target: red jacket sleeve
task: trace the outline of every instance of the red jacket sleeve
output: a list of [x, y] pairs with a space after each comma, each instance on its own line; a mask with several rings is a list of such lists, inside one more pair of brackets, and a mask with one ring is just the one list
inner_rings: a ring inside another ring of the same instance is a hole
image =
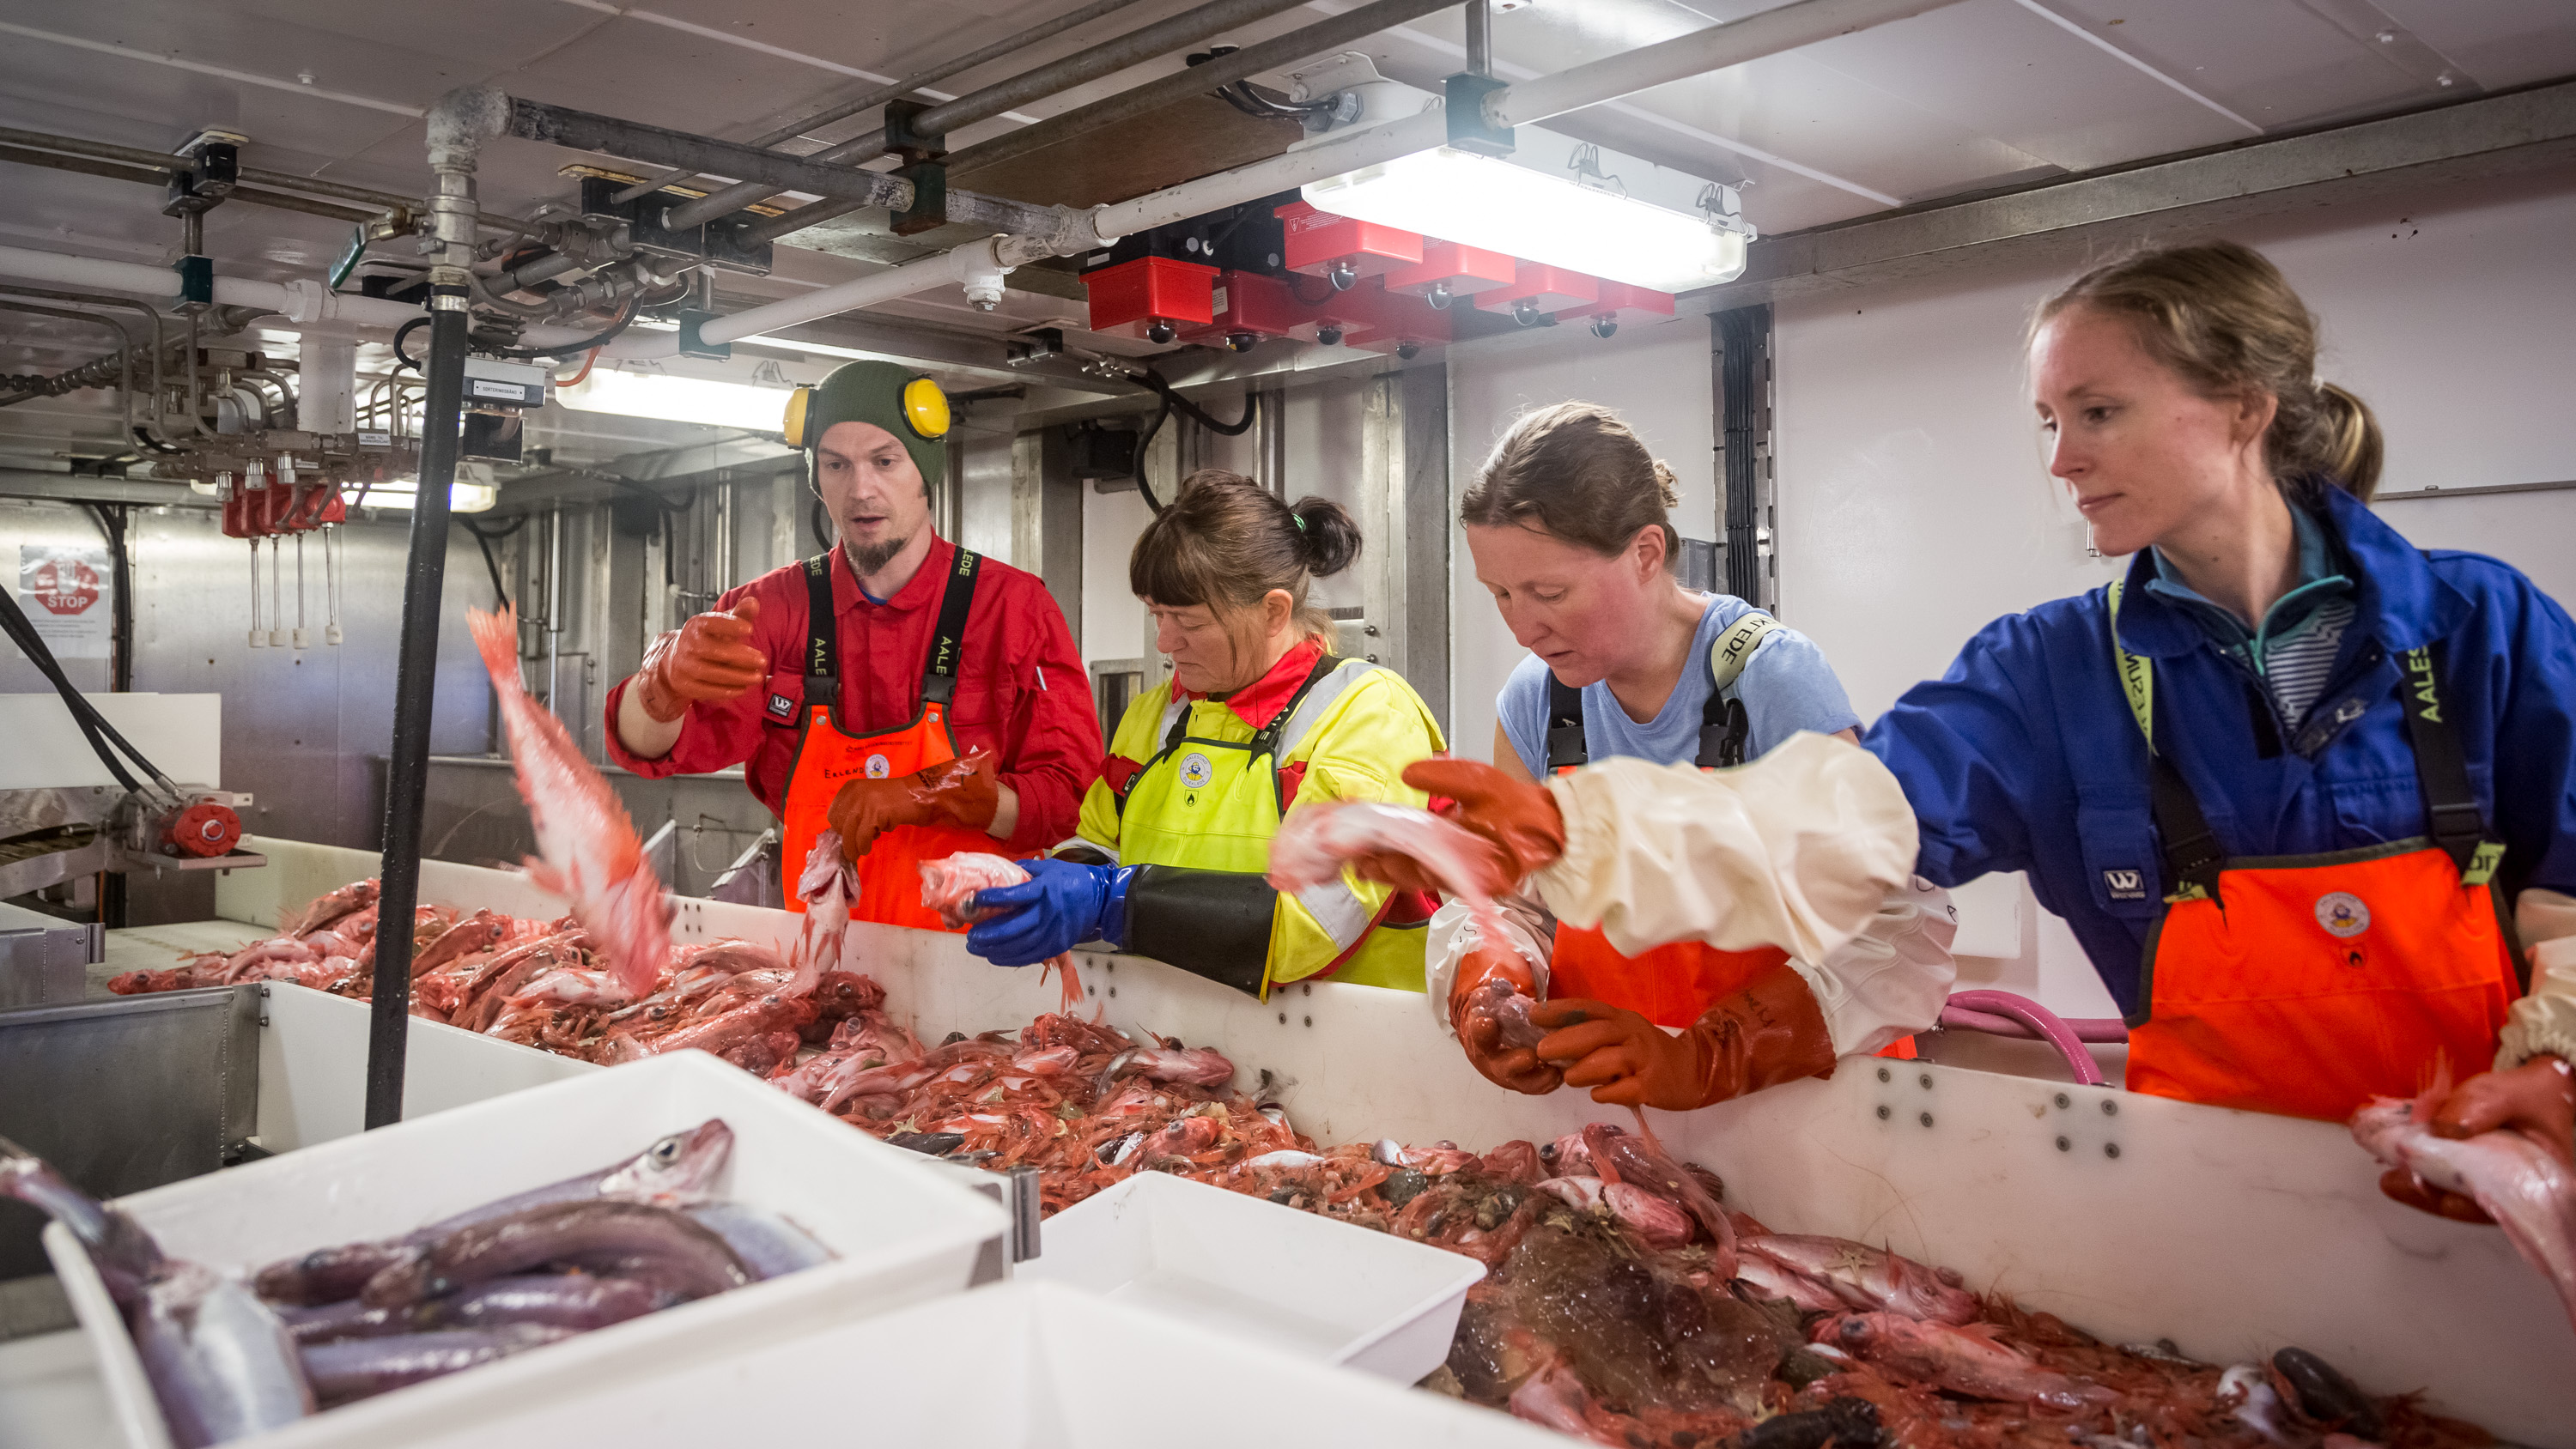
[[[618, 735], [617, 720], [625, 692], [634, 685], [633, 675], [613, 686], [605, 705], [607, 751], [615, 764], [647, 779], [712, 772], [751, 761], [762, 739], [764, 691], [756, 687], [735, 701], [693, 703], [683, 718], [681, 732], [669, 753], [657, 759], [645, 759], [630, 752]], [[730, 610], [743, 595], [760, 591], [762, 615], [750, 642], [773, 662], [783, 656], [777, 640], [786, 621], [778, 619], [777, 601], [755, 581], [725, 593], [715, 605], [717, 611]], [[801, 644], [790, 644], [784, 656], [792, 659], [801, 653]]]
[[1045, 850], [1074, 834], [1082, 798], [1101, 768], [1104, 748], [1087, 672], [1064, 615], [1044, 586], [1032, 577], [1023, 581], [1025, 593], [1006, 614], [1006, 649], [1015, 695], [1004, 723], [1003, 780], [1019, 797], [1019, 815], [1015, 831], [1004, 844], [1009, 854], [1020, 855]]

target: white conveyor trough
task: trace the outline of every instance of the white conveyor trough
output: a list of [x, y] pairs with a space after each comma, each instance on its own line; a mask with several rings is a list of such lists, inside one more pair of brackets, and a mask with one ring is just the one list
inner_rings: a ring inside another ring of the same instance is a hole
[[[2428, 1404], [2536, 1449], [2576, 1449], [2576, 1336], [2551, 1289], [2516, 1257], [2497, 1230], [2439, 1220], [2386, 1201], [2375, 1188], [2379, 1170], [2339, 1126], [2208, 1108], [2101, 1088], [1917, 1062], [1852, 1061], [1828, 1081], [1803, 1082], [1701, 1112], [1653, 1116], [1663, 1142], [1725, 1178], [1729, 1202], [1777, 1230], [1842, 1235], [1960, 1270], [1969, 1283], [2118, 1343], [2168, 1339], [2194, 1359], [2250, 1362], [2292, 1343], [2319, 1353], [2375, 1393], [2422, 1391]], [[1542, 1141], [1594, 1120], [1625, 1120], [1572, 1091], [1534, 1099], [1501, 1092], [1473, 1074], [1417, 995], [1346, 984], [1289, 987], [1264, 1003], [1140, 957], [1079, 955], [1085, 998], [1111, 1022], [1221, 1049], [1238, 1064], [1237, 1086], [1276, 1100], [1318, 1145], [1386, 1136], [1421, 1146], [1443, 1138], [1479, 1151], [1514, 1136]], [[852, 927], [844, 964], [883, 983], [894, 1011], [927, 1037], [1020, 1025], [1057, 1005], [1055, 985], [972, 958], [957, 937], [862, 924]], [[262, 840], [271, 867], [228, 877], [219, 898], [226, 917], [254, 921], [375, 869], [372, 854]], [[422, 899], [544, 915], [562, 909], [515, 873], [425, 862]], [[787, 912], [682, 900], [675, 929], [682, 939], [793, 939], [798, 919]], [[414, 1100], [474, 1086], [422, 1083], [418, 1054], [434, 1027], [414, 1024]]]

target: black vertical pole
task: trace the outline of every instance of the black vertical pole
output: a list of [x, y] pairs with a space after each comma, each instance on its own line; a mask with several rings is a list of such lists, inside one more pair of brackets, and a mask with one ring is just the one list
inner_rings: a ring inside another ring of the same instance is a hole
[[379, 922], [375, 942], [365, 1118], [369, 1130], [401, 1120], [410, 997], [412, 923], [416, 906], [444, 567], [449, 531], [449, 494], [458, 461], [464, 363], [469, 342], [466, 288], [433, 287], [421, 458], [408, 552], [383, 841]]
[[1712, 313], [1718, 348], [1719, 431], [1724, 469], [1721, 481], [1725, 573], [1718, 585], [1726, 592], [1762, 607], [1772, 607], [1757, 532], [1762, 525], [1756, 447], [1762, 440], [1761, 414], [1765, 407], [1762, 359], [1771, 318], [1767, 304]]

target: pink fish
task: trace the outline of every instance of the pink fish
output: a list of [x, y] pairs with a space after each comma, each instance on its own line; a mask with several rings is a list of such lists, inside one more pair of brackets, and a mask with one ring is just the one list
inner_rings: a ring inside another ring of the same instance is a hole
[[1511, 1394], [1507, 1406], [1513, 1416], [1548, 1427], [1576, 1438], [1609, 1445], [1622, 1445], [1626, 1442], [1590, 1425], [1584, 1412], [1589, 1398], [1577, 1374], [1568, 1366], [1558, 1361], [1531, 1375]]
[[1375, 853], [1402, 854], [1426, 867], [1448, 894], [1468, 906], [1483, 941], [1500, 942], [1510, 939], [1499, 914], [1480, 885], [1481, 875], [1473, 863], [1491, 848], [1462, 827], [1422, 809], [1365, 801], [1324, 801], [1290, 812], [1272, 839], [1267, 879], [1276, 890], [1297, 892], [1337, 880], [1346, 861]]
[[494, 612], [468, 610], [468, 623], [494, 685], [509, 739], [516, 778], [533, 823], [540, 857], [527, 863], [530, 878], [541, 889], [567, 898], [626, 1001], [648, 996], [671, 957], [670, 906], [626, 812], [604, 777], [585, 760], [563, 724], [528, 695], [521, 681], [515, 608]]
[[1810, 1338], [1891, 1370], [1903, 1378], [1927, 1382], [1966, 1396], [1993, 1400], [2031, 1402], [2069, 1411], [2112, 1402], [2118, 1397], [2112, 1391], [2045, 1368], [1994, 1338], [1999, 1329], [1989, 1323], [1963, 1327], [1912, 1319], [1896, 1313], [1871, 1312], [1826, 1319], [1813, 1328]]
[[2511, 1130], [2490, 1131], [2464, 1139], [2443, 1138], [2430, 1127], [2431, 1115], [2451, 1087], [2446, 1067], [2437, 1070], [2434, 1086], [2413, 1101], [2378, 1097], [2355, 1113], [2348, 1126], [2355, 1140], [2381, 1162], [2409, 1171], [2431, 1187], [2468, 1196], [2500, 1226], [2517, 1253], [2555, 1287], [2574, 1324], [2576, 1320], [2576, 1175], [2561, 1158], [2531, 1139]]
[[[1954, 1270], [1933, 1267], [1847, 1239], [1825, 1236], [1770, 1234], [1743, 1237], [1738, 1244], [1747, 1265], [1758, 1256], [1778, 1269], [1807, 1279], [1845, 1308], [1864, 1311], [1885, 1310], [1913, 1318], [1955, 1324], [1971, 1323], [1980, 1315], [1980, 1300], [1961, 1286]], [[1804, 1303], [1803, 1295], [1774, 1293]]]
[[[938, 912], [943, 922], [953, 929], [964, 929], [994, 913], [977, 908], [975, 894], [982, 889], [1021, 884], [1031, 877], [1017, 862], [988, 853], [964, 852], [920, 864], [923, 881], [922, 905]], [[1062, 1012], [1071, 1013], [1082, 1003], [1083, 994], [1070, 953], [1061, 953], [1046, 963], [1045, 971], [1061, 971]]]
[[1594, 1170], [1610, 1181], [1627, 1183], [1669, 1200], [1685, 1209], [1705, 1227], [1714, 1245], [1711, 1268], [1721, 1280], [1735, 1276], [1738, 1256], [1732, 1223], [1710, 1192], [1691, 1171], [1665, 1154], [1651, 1139], [1608, 1124], [1594, 1123], [1582, 1128], [1580, 1135]]
[[807, 907], [798, 945], [796, 972], [785, 993], [797, 997], [809, 994], [825, 971], [838, 967], [852, 910], [859, 892], [856, 874], [844, 855], [840, 834], [828, 828], [818, 834], [809, 849], [797, 892]]

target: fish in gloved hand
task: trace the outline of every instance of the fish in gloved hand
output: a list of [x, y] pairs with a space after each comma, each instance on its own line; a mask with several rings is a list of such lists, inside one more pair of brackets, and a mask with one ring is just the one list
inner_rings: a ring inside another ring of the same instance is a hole
[[[976, 898], [981, 890], [1021, 885], [1032, 879], [1030, 871], [1011, 859], [984, 853], [965, 852], [921, 863], [923, 905], [938, 912], [943, 923], [954, 929], [963, 929], [1007, 913], [1010, 907], [985, 908]], [[1069, 951], [1049, 957], [1045, 970], [1061, 972], [1062, 1010], [1069, 1013], [1082, 1002], [1083, 992]]]
[[[2502, 1229], [2517, 1252], [2553, 1286], [2576, 1324], [2576, 1168], [2571, 1168], [2568, 1147], [2543, 1145], [2536, 1133], [2504, 1128], [2459, 1134], [2462, 1123], [2444, 1120], [2454, 1097], [2446, 1064], [2437, 1067], [2433, 1086], [2412, 1101], [2378, 1097], [2355, 1113], [2348, 1126], [2356, 1142], [2391, 1169], [2390, 1195], [2417, 1206], [2425, 1205], [2419, 1187], [2467, 1200]], [[2484, 1074], [2467, 1085], [2529, 1072], [2540, 1087], [2561, 1091], [2569, 1069], [2559, 1058], [2542, 1056], [2510, 1072]]]
[[1499, 852], [1477, 835], [1425, 810], [1367, 801], [1331, 801], [1312, 804], [1290, 812], [1271, 841], [1267, 879], [1274, 888], [1294, 893], [1337, 880], [1345, 863], [1398, 857], [1415, 862], [1440, 891], [1466, 904], [1485, 940], [1508, 939], [1492, 898], [1513, 882]]

